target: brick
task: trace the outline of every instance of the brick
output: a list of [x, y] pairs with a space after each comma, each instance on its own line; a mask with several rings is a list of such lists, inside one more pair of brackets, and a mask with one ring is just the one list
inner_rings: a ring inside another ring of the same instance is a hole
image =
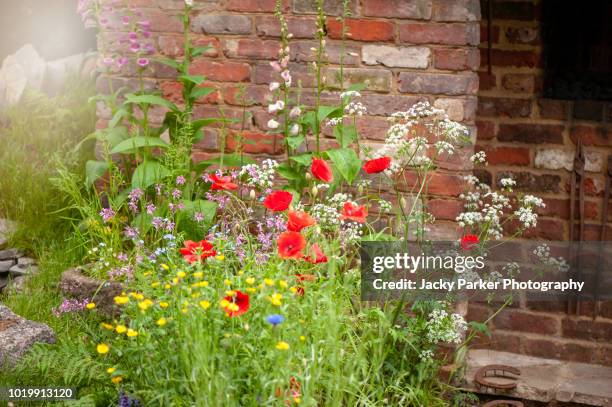
[[211, 128], [204, 128], [204, 133], [203, 138], [194, 145], [196, 149], [208, 151], [219, 151], [219, 130]]
[[527, 312], [517, 309], [504, 309], [493, 319], [493, 323], [496, 329], [503, 329], [512, 331], [529, 332], [538, 334], [555, 335], [560, 329], [560, 322], [558, 319], [546, 314], [542, 314]]
[[591, 318], [574, 318], [568, 317], [562, 320], [562, 334], [564, 337], [583, 340], [608, 342], [612, 341], [612, 320], [594, 320]]
[[[182, 95], [183, 88], [181, 83], [174, 81], [165, 81], [160, 84], [161, 91], [164, 98], [173, 102], [181, 104], [184, 102]], [[216, 91], [208, 95], [204, 98], [196, 101], [202, 103], [215, 104], [219, 102], [220, 98], [220, 93], [217, 89]], [[210, 86], [210, 84], [203, 84], [204, 88]]]
[[545, 192], [549, 192], [558, 193], [561, 189], [561, 176], [554, 174], [534, 174], [529, 172], [523, 171], [518, 172], [514, 171], [502, 171], [497, 174], [496, 181], [497, 187], [501, 187], [501, 179], [506, 178], [513, 178], [516, 182], [515, 191], [536, 192], [540, 193]]
[[[391, 72], [386, 70], [380, 69], [346, 68], [344, 71], [344, 88], [346, 88], [352, 84], [361, 83], [367, 83], [367, 90], [385, 92], [389, 92], [391, 88], [392, 76]], [[333, 89], [340, 89], [339, 76], [339, 68], [328, 68], [326, 71], [326, 84]]]
[[[161, 54], [170, 57], [181, 57], [184, 53], [184, 37], [177, 35], [174, 36], [162, 35], [158, 39], [159, 50]], [[212, 37], [193, 35], [191, 39], [193, 45], [197, 47], [209, 47], [209, 50], [205, 51], [203, 55], [205, 56], [216, 57], [219, 53], [219, 42], [216, 38]]]
[[386, 119], [382, 118], [366, 117], [362, 117], [357, 119], [357, 127], [360, 137], [370, 140], [374, 140], [383, 141], [386, 137], [386, 133], [389, 127], [389, 123]]
[[364, 15], [374, 17], [399, 18], [406, 18], [416, 20], [427, 20], [431, 18], [432, 12], [432, 0], [416, 0], [412, 1], [398, 0], [365, 0], [364, 5]]
[[551, 144], [563, 144], [563, 126], [548, 125], [542, 124], [500, 124], [497, 139], [500, 141], [512, 141], [521, 143], [536, 144], [542, 144], [546, 143]]
[[245, 63], [223, 61], [223, 63], [202, 59], [196, 59], [191, 66], [191, 74], [198, 75], [202, 75], [213, 81], [232, 82], [241, 82], [248, 81], [250, 78], [251, 67]]
[[252, 122], [251, 117], [247, 116], [246, 120], [243, 120], [243, 109], [241, 108], [226, 107], [220, 108], [216, 106], [201, 104], [197, 104], [194, 108], [194, 118], [200, 118], [223, 117], [232, 121], [233, 122], [219, 123], [212, 124], [210, 127], [215, 128], [219, 128], [223, 126], [230, 129], [237, 130], [244, 128], [248, 128]]
[[604, 104], [603, 102], [595, 101], [578, 100], [574, 102], [573, 115], [574, 118], [579, 120], [596, 121], [603, 121]]
[[226, 139], [226, 148], [228, 152], [236, 151], [240, 147], [239, 143], [241, 137], [242, 140], [242, 148], [244, 152], [251, 154], [281, 154], [284, 150], [283, 134], [269, 134], [260, 132], [246, 131], [241, 132], [231, 132]]
[[[393, 23], [387, 21], [359, 19], [346, 19], [346, 24], [349, 34], [346, 36], [350, 39], [358, 41], [388, 41], [393, 40], [395, 28]], [[333, 39], [338, 39], [342, 38], [342, 23], [336, 19], [328, 18], [327, 21], [327, 28], [329, 37]]]
[[592, 146], [612, 147], [612, 129], [607, 129], [602, 126], [595, 126], [579, 125], [573, 127], [570, 132], [570, 137], [575, 145], [580, 137], [581, 137], [583, 145]]
[[399, 26], [399, 37], [401, 42], [415, 44], [434, 44], [457, 45], [477, 45], [479, 42], [479, 29], [477, 25], [473, 24], [443, 24], [421, 23], [406, 23]]
[[480, 55], [477, 49], [434, 49], [434, 65], [436, 69], [456, 70], [476, 70], [480, 63]]
[[[551, 149], [541, 149], [536, 152], [535, 164], [536, 168], [541, 168], [555, 170], [564, 169], [570, 172], [573, 168], [574, 157], [575, 153], [571, 150]], [[604, 163], [604, 159], [601, 153], [594, 151], [587, 151], [585, 154], [585, 171], [594, 172], [598, 173], [603, 171]]]
[[[512, 67], [531, 67], [529, 68], [539, 67], [541, 63], [540, 55], [534, 51], [518, 50], [509, 50], [491, 49], [491, 66]], [[489, 64], [489, 54], [487, 49], [481, 48], [481, 65], [485, 66]]]
[[[228, 11], [246, 12], [250, 13], [255, 12], [275, 12], [276, 0], [228, 0], [226, 7]], [[281, 10], [286, 12], [290, 9], [289, 0], [282, 0]]]
[[273, 60], [278, 58], [279, 42], [272, 40], [267, 41], [265, 40], [243, 39], [231, 39], [224, 41], [224, 53], [227, 58], [236, 58]]
[[496, 134], [495, 127], [495, 123], [493, 122], [481, 120], [476, 121], [477, 132], [477, 136], [478, 140], [489, 140], [494, 138]]
[[[316, 31], [316, 21], [314, 18], [304, 17], [288, 17], [287, 19], [288, 29], [294, 38], [313, 38]], [[280, 25], [277, 18], [273, 16], [256, 16], [255, 25], [257, 34], [261, 36], [272, 37], [280, 37]]]
[[[343, 64], [346, 66], [349, 65], [359, 65], [360, 58], [359, 53], [361, 49], [357, 46], [350, 44], [345, 44], [344, 49], [340, 43], [328, 43], [325, 49], [328, 61], [333, 64], [340, 64], [342, 52], [344, 52]], [[314, 41], [292, 41], [290, 50], [291, 54], [291, 59], [298, 62], [311, 62], [316, 60], [316, 56], [311, 49], [319, 44]]]
[[366, 45], [362, 47], [362, 61], [367, 65], [372, 65], [381, 64], [388, 67], [400, 67], [407, 68], [424, 69], [428, 67], [431, 52], [429, 48], [425, 47], [398, 47], [383, 45]]
[[236, 106], [245, 106], [262, 105], [267, 104], [271, 97], [268, 87], [260, 86], [253, 86], [243, 85], [241, 86], [230, 86], [226, 87], [223, 93], [225, 103]]
[[478, 146], [476, 150], [485, 152], [487, 157], [487, 161], [489, 165], [508, 165], [525, 166], [530, 164], [530, 151], [528, 148], [516, 147], [500, 147]]
[[[293, 79], [293, 83], [301, 82], [302, 86], [307, 88], [315, 86], [315, 79], [305, 64], [296, 64], [290, 63], [289, 66]], [[264, 64], [257, 64], [254, 69], [253, 79], [255, 84], [262, 84], [269, 85], [270, 82], [280, 80], [280, 74], [273, 70], [269, 63]]]
[[539, 44], [540, 40], [539, 27], [507, 27], [504, 32], [508, 43], [517, 44], [526, 44], [535, 45]]
[[568, 103], [565, 101], [549, 99], [538, 99], [538, 106], [541, 119], [542, 118], [549, 119], [566, 120], [568, 115]]
[[535, 89], [535, 76], [530, 74], [505, 74], [502, 78], [502, 86], [504, 89], [514, 93], [533, 93]]
[[406, 111], [411, 106], [422, 100], [422, 97], [413, 97], [405, 95], [391, 95], [373, 94], [369, 93], [364, 95], [362, 103], [367, 107], [369, 115], [382, 116], [388, 116], [391, 112]]
[[528, 355], [533, 356], [551, 359], [563, 359], [564, 353], [563, 343], [550, 338], [537, 338], [525, 337], [522, 339], [523, 345], [524, 353]]
[[428, 200], [427, 204], [427, 208], [429, 212], [437, 219], [450, 220], [454, 221], [457, 217], [464, 209], [463, 202], [455, 200], [441, 199], [436, 198]]
[[496, 77], [494, 73], [488, 74], [490, 73], [486, 72], [480, 71], [479, 73], [478, 71], [479, 79], [479, 89], [482, 90], [490, 90], [495, 88], [496, 86]]
[[[220, 3], [216, 0], [198, 0], [194, 2], [193, 9], [202, 12], [204, 11], [207, 12], [217, 11], [221, 9]], [[166, 10], [176, 10], [183, 11], [185, 3], [184, 0], [157, 0], [156, 3], [159, 8]], [[146, 7], [150, 7], [151, 0], [140, 0], [141, 2], [146, 3]]]
[[514, 334], [503, 331], [493, 331], [492, 335], [489, 337], [485, 335], [480, 335], [478, 339], [475, 341], [474, 346], [478, 348], [484, 348], [508, 352], [521, 353], [521, 336], [518, 334]]
[[433, 103], [434, 107], [444, 110], [451, 120], [458, 121], [462, 121], [465, 117], [465, 107], [466, 101], [461, 99], [439, 98]]
[[478, 115], [485, 117], [507, 117], [512, 118], [525, 117], [529, 117], [531, 113], [531, 100], [527, 99], [523, 99], [490, 97], [481, 96], [478, 101]]
[[[500, 20], [513, 20], [530, 21], [535, 19], [536, 15], [536, 8], [533, 1], [515, 1], [509, 0], [507, 1], [496, 1], [495, 6], [493, 9], [493, 19]], [[488, 18], [488, 7], [483, 7], [482, 12], [482, 19], [485, 20]]]
[[[487, 23], [483, 20], [481, 23], [480, 28], [480, 40], [481, 44], [488, 44], [489, 32]], [[499, 42], [500, 28], [499, 26], [493, 24], [492, 29], [492, 33], [491, 37], [494, 44]]]
[[[293, 0], [293, 9], [294, 13], [299, 14], [317, 14], [317, 0]], [[337, 16], [343, 14], [343, 0], [324, 0], [323, 5], [323, 9], [326, 15], [332, 15]], [[349, 3], [349, 10], [354, 16], [356, 7], [355, 0], [351, 0]]]
[[[148, 21], [150, 24], [150, 31], [155, 32], [178, 33], [182, 33], [183, 27], [179, 12], [165, 11], [154, 9], [143, 8], [139, 9], [140, 15], [137, 17], [137, 21]], [[125, 27], [122, 22], [119, 13], [115, 16], [110, 18], [109, 29], [125, 30]]]
[[[551, 219], [541, 218], [537, 220], [537, 225], [524, 231], [523, 237], [533, 239], [541, 239], [547, 241], [562, 241], [566, 240], [565, 227], [566, 222], [555, 219]], [[517, 229], [515, 228], [508, 232], [511, 233]]]
[[452, 22], [461, 21], [480, 21], [481, 17], [479, 0], [455, 0], [451, 1], [445, 0], [435, 0], [434, 5], [433, 18], [437, 21], [448, 21]]
[[469, 95], [476, 94], [478, 87], [478, 78], [475, 73], [465, 74], [445, 74], [429, 73], [401, 72], [399, 75], [399, 92], [408, 93], [440, 94], [453, 95]]
[[[466, 186], [466, 183], [460, 175], [442, 173], [438, 172], [429, 173], [427, 177], [428, 193], [432, 195], [447, 196], [457, 197], [461, 194]], [[413, 191], [419, 188], [422, 183], [414, 172], [406, 172], [403, 178], [397, 178], [397, 184], [399, 190], [406, 191]]]
[[200, 14], [193, 19], [192, 24], [192, 31], [197, 33], [214, 34], [250, 34], [252, 31], [252, 22], [250, 17], [243, 15], [218, 15]]

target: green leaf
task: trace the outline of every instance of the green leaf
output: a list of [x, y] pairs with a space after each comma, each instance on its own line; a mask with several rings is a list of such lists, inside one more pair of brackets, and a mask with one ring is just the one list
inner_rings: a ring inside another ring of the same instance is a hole
[[230, 122], [230, 120], [228, 119], [216, 118], [207, 118], [203, 119], [200, 119], [192, 121], [191, 125], [195, 132], [205, 126], [208, 126], [212, 124], [224, 122]]
[[287, 138], [287, 142], [290, 148], [294, 150], [295, 150], [305, 141], [305, 137], [302, 135], [298, 135], [300, 136], [289, 137]]
[[282, 163], [277, 167], [277, 171], [280, 175], [286, 179], [291, 180], [298, 180], [302, 178], [303, 174], [298, 173], [298, 172], [291, 168], [289, 166], [287, 163]]
[[163, 98], [159, 96], [153, 95], [141, 95], [127, 94], [126, 97], [126, 103], [139, 104], [158, 105], [163, 106], [171, 110], [175, 111], [179, 111], [178, 107], [174, 103], [170, 102]]
[[92, 186], [94, 182], [105, 174], [109, 167], [109, 165], [107, 162], [90, 160], [86, 162], [86, 178], [85, 183], [87, 187]]
[[184, 81], [190, 82], [196, 85], [200, 85], [201, 84], [205, 81], [205, 77], [200, 75], [182, 75], [178, 77], [179, 80]]
[[302, 121], [302, 123], [304, 126], [313, 130], [317, 127], [318, 121], [317, 123], [316, 115], [314, 111], [309, 111], [303, 116]]
[[345, 148], [352, 144], [358, 138], [356, 127], [352, 125], [343, 126], [345, 125], [340, 125], [333, 128], [335, 129], [333, 131], [334, 136], [342, 148]]
[[296, 162], [304, 166], [310, 166], [312, 162], [312, 154], [308, 153], [305, 154], [303, 154], [289, 157], [291, 160]]
[[132, 178], [132, 187], [145, 189], [155, 183], [159, 182], [169, 175], [170, 171], [160, 163], [156, 161], [148, 161], [139, 165], [134, 171]]
[[108, 127], [116, 127], [118, 123], [119, 123], [124, 119], [128, 117], [129, 117], [129, 113], [126, 109], [120, 108], [115, 113], [108, 125]]
[[194, 88], [191, 92], [191, 97], [194, 99], [199, 99], [209, 95], [210, 94], [214, 92], [215, 92], [216, 88], [204, 87], [196, 87], [198, 88]]
[[358, 92], [363, 90], [366, 89], [367, 85], [364, 83], [356, 83], [351, 85], [344, 91], [358, 91]]
[[203, 46], [205, 47], [200, 47], [194, 48], [191, 52], [192, 57], [196, 57], [201, 55], [206, 52], [212, 49], [214, 47], [208, 46]]
[[342, 110], [340, 107], [336, 106], [319, 106], [318, 113], [317, 111], [317, 116], [318, 122], [322, 122], [325, 119], [329, 117], [340, 117]]
[[167, 148], [168, 144], [160, 138], [155, 137], [135, 136], [121, 142], [117, 145], [111, 150], [111, 154], [121, 153], [124, 154], [128, 154], [133, 153], [136, 149], [144, 147], [158, 147]]
[[345, 180], [351, 185], [361, 169], [361, 161], [354, 150], [347, 148], [341, 148], [326, 151], [326, 153], [329, 158]]
[[489, 337], [491, 337], [491, 333], [489, 329], [486, 324], [475, 321], [473, 321], [469, 322], [469, 324], [472, 329], [477, 332], [483, 333]]
[[218, 207], [217, 203], [211, 201], [203, 200], [193, 200], [195, 201], [183, 200], [184, 206], [183, 211], [187, 212], [188, 214], [192, 215], [196, 213], [202, 213], [204, 216], [204, 223], [213, 223]]
[[181, 66], [178, 62], [172, 59], [164, 58], [160, 58], [155, 60], [163, 64], [171, 67], [177, 70], [180, 70]]
[[[177, 224], [178, 230], [184, 234], [186, 239], [200, 240], [205, 229], [214, 222], [217, 210], [217, 204], [214, 202], [203, 200], [193, 200], [195, 201], [183, 200], [184, 208], [178, 214]], [[195, 213], [201, 213], [204, 217], [202, 224], [198, 223], [194, 218]]]

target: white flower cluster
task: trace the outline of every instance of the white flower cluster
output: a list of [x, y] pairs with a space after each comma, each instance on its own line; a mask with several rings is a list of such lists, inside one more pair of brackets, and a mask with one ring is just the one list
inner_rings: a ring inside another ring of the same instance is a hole
[[185, 0], [185, 4], [190, 7], [194, 6], [193, 5], [193, 0]]
[[531, 195], [526, 195], [519, 200], [521, 206], [513, 213], [519, 220], [522, 224], [524, 228], [536, 227], [538, 215], [534, 212], [534, 208], [539, 207], [546, 207], [542, 199]]
[[425, 323], [428, 330], [427, 335], [428, 340], [432, 343], [441, 343], [439, 342], [460, 344], [467, 329], [467, 324], [464, 318], [458, 314], [450, 314], [443, 309], [434, 309], [429, 315], [429, 320]]
[[357, 91], [353, 91], [351, 90], [349, 91], [345, 91], [340, 94], [340, 98], [344, 99], [345, 98], [361, 97], [361, 93]]
[[393, 208], [392, 203], [386, 200], [381, 199], [378, 201], [380, 208], [381, 212], [386, 213], [390, 213], [392, 210]]
[[508, 177], [506, 178], [502, 178], [500, 181], [500, 183], [504, 189], [506, 189], [511, 190], [513, 186], [516, 186], [516, 181], [513, 179]]
[[459, 225], [464, 228], [468, 226], [474, 228], [485, 228], [491, 237], [498, 240], [503, 237], [503, 231], [502, 222], [506, 210], [511, 209], [510, 200], [507, 196], [491, 190], [487, 184], [481, 183], [475, 176], [467, 176], [463, 178], [475, 188], [460, 195], [460, 197], [463, 200], [466, 211], [461, 213], [456, 219]]
[[311, 214], [317, 222], [317, 223], [321, 228], [323, 230], [336, 230], [340, 223], [340, 214], [337, 207], [319, 203], [312, 206]]
[[346, 114], [350, 116], [362, 116], [367, 113], [367, 108], [360, 102], [350, 102], [349, 104], [345, 106], [344, 110], [345, 114]]
[[342, 221], [342, 227], [340, 231], [339, 238], [342, 246], [345, 247], [354, 243], [358, 242], [361, 238], [363, 234], [363, 229], [361, 224], [356, 222], [348, 222]]
[[246, 176], [246, 184], [253, 187], [258, 187], [262, 189], [270, 188], [273, 186], [276, 169], [279, 165], [277, 161], [270, 159], [265, 159], [261, 165], [253, 164], [248, 164], [242, 167], [239, 173], [240, 176]]
[[570, 267], [564, 258], [560, 257], [555, 258], [551, 256], [550, 248], [547, 244], [542, 244], [536, 248], [533, 252], [543, 264], [551, 268], [561, 272], [568, 272]]
[[486, 153], [483, 151], [479, 151], [471, 156], [470, 159], [471, 162], [477, 164], [475, 163], [482, 164], [486, 164]]
[[343, 207], [344, 203], [348, 202], [352, 200], [352, 195], [345, 193], [337, 193], [327, 199], [327, 203], [328, 205], [333, 207], [339, 209]]

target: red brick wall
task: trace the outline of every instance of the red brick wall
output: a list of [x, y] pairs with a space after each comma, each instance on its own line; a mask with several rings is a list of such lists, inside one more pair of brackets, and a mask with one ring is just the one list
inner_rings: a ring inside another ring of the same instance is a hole
[[[541, 210], [537, 228], [528, 237], [546, 240], [569, 240], [569, 186], [576, 139], [582, 133], [585, 146], [587, 175], [585, 215], [587, 219], [585, 238], [589, 240], [599, 240], [599, 227], [603, 210], [608, 210], [612, 222], [612, 204], [603, 207], [604, 172], [607, 168], [607, 156], [612, 153], [612, 103], [584, 101], [576, 102], [544, 99], [540, 96], [543, 84], [542, 47], [540, 32], [541, 0], [497, 0], [493, 2], [492, 27], [491, 74], [488, 70], [489, 59], [488, 42], [488, 17], [487, 0], [482, 0], [480, 85], [476, 122], [478, 129], [477, 149], [487, 151], [489, 166], [479, 174], [494, 183], [509, 175], [517, 180], [519, 189], [545, 198], [546, 208]], [[598, 319], [592, 320], [590, 306], [583, 306], [583, 317], [567, 317], [563, 304], [541, 304], [520, 305], [503, 313], [494, 320], [495, 333], [491, 340], [484, 338], [482, 342], [497, 349], [541, 356], [612, 365], [612, 306], [605, 304]], [[471, 312], [475, 316], [484, 314], [485, 308], [472, 306]], [[608, 238], [612, 237], [612, 223], [608, 223]]]
[[[362, 0], [350, 2], [351, 18], [347, 21], [351, 35], [346, 45], [345, 76], [350, 83], [367, 81], [369, 85], [362, 100], [370, 113], [357, 124], [366, 143], [383, 142], [388, 126], [386, 116], [398, 110], [406, 110], [417, 101], [427, 99], [435, 106], [447, 109], [452, 119], [463, 122], [475, 130], [474, 123], [477, 103], [479, 55], [478, 51], [480, 10], [478, 0]], [[194, 62], [193, 73], [205, 75], [217, 91], [196, 107], [196, 116], [219, 116], [219, 109], [228, 117], [242, 118], [242, 103], [237, 96], [239, 86], [245, 86], [247, 98], [251, 100], [244, 137], [255, 142], [244, 146], [249, 153], [271, 155], [282, 154], [283, 143], [273, 143], [273, 136], [266, 133], [269, 116], [266, 110], [269, 94], [268, 85], [275, 75], [268, 62], [277, 58], [280, 28], [273, 13], [275, 0], [196, 0], [192, 26], [193, 40], [200, 45], [210, 45], [213, 49]], [[307, 66], [312, 59], [311, 47], [317, 46], [314, 39], [316, 4], [315, 0], [284, 0], [284, 9], [293, 38], [290, 44], [292, 57], [291, 70], [294, 82], [301, 81], [304, 88], [303, 99], [306, 103], [312, 100], [313, 77]], [[133, 10], [151, 22], [154, 43], [159, 54], [170, 57], [181, 56], [181, 24], [176, 16], [181, 12], [183, 0], [129, 0]], [[436, 214], [441, 221], [441, 234], [456, 229], [452, 223], [460, 208], [456, 199], [459, 179], [456, 171], [470, 171], [469, 156], [473, 151], [468, 148], [461, 155], [441, 164], [442, 170], [438, 180]], [[326, 73], [328, 85], [334, 88], [340, 53], [341, 25], [337, 18], [343, 7], [340, 0], [326, 0], [325, 5], [328, 33], [327, 50], [331, 64]], [[149, 88], [159, 88], [165, 96], [176, 101], [180, 100], [180, 89], [171, 71], [163, 65], [153, 64], [146, 72], [145, 85]], [[99, 36], [100, 48], [120, 53], [127, 52], [117, 40], [125, 36], [121, 22], [111, 22], [110, 27]], [[220, 148], [219, 132], [212, 128], [199, 147], [198, 158]], [[135, 69], [127, 69], [112, 76], [116, 87], [123, 85], [136, 86]], [[99, 89], [106, 90], [107, 77], [99, 77]], [[337, 102], [337, 93], [327, 93], [324, 97]], [[101, 126], [108, 119], [100, 108]], [[230, 134], [227, 146], [234, 147]], [[236, 124], [233, 130], [238, 130], [242, 125]]]

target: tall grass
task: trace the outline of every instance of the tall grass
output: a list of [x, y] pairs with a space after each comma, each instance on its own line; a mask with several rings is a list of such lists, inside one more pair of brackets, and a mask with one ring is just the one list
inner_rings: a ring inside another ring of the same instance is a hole
[[67, 167], [78, 173], [84, 173], [79, 169], [83, 164], [85, 157], [74, 151], [75, 145], [95, 129], [95, 107], [87, 101], [95, 91], [92, 82], [78, 78], [67, 81], [66, 89], [54, 98], [35, 91], [27, 91], [21, 101], [0, 114], [0, 217], [6, 217], [19, 222], [18, 229], [13, 237], [13, 244], [34, 251], [40, 249], [35, 246], [52, 241], [61, 240], [71, 227], [59, 213], [67, 205], [66, 198], [53, 187], [49, 179], [57, 175], [56, 163], [61, 162]]

